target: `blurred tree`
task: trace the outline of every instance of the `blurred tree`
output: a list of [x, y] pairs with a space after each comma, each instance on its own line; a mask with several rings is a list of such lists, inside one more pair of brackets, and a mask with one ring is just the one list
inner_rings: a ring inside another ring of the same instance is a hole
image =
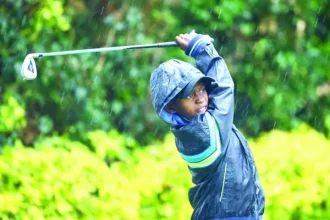
[[[0, 103], [4, 103], [3, 94], [10, 92], [26, 108], [27, 128], [17, 131], [21, 137], [30, 137], [25, 143], [32, 146], [37, 136], [66, 133], [75, 139], [86, 140], [86, 132], [97, 129], [108, 130], [115, 128], [135, 137], [142, 143], [146, 143], [156, 138], [162, 138], [168, 131], [168, 126], [158, 118], [151, 105], [148, 90], [149, 77], [153, 69], [163, 61], [174, 57], [192, 62], [180, 49], [150, 49], [96, 54], [76, 55], [37, 59], [39, 76], [35, 81], [23, 81], [19, 75], [21, 65], [26, 54], [30, 52], [42, 52], [149, 43], [174, 40], [175, 35], [195, 29], [197, 32], [212, 35], [219, 52], [225, 59], [236, 83], [236, 124], [249, 135], [255, 135], [274, 128], [287, 129], [295, 128], [299, 121], [304, 121], [325, 134], [329, 134], [329, 88], [330, 80], [327, 65], [330, 51], [329, 30], [329, 1], [322, 0], [304, 1], [214, 1], [201, 2], [196, 0], [182, 1], [156, 1], [152, 0], [118, 1], [51, 0], [39, 1], [5, 0], [0, 7], [0, 41], [3, 45], [0, 49]], [[5, 142], [7, 134], [1, 133], [0, 141]]]

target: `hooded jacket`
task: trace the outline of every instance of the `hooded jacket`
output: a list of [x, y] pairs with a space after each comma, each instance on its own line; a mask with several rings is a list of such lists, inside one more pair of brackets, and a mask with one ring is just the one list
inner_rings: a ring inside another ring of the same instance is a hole
[[[265, 202], [264, 193], [260, 184], [256, 166], [251, 151], [245, 138], [233, 124], [234, 110], [234, 84], [224, 60], [218, 54], [213, 45], [210, 37], [206, 35], [197, 35], [189, 44], [185, 52], [195, 58], [197, 68], [188, 63], [177, 60], [171, 60], [162, 64], [151, 74], [150, 87], [152, 102], [157, 112], [163, 120], [171, 125], [171, 130], [175, 137], [176, 146], [182, 158], [186, 161], [192, 176], [192, 181], [196, 185], [189, 190], [189, 200], [194, 210], [191, 219], [195, 220], [218, 219], [224, 219], [232, 217], [236, 219], [259, 219], [263, 215]], [[193, 77], [200, 77], [200, 73], [213, 79], [213, 82], [205, 86], [209, 96], [208, 111], [188, 120], [179, 115], [167, 113], [164, 108], [167, 103], [177, 96], [180, 92], [189, 82]]]

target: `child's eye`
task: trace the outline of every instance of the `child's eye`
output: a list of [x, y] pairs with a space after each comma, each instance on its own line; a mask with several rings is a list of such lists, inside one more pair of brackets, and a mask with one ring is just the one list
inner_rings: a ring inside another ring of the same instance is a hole
[[193, 96], [191, 93], [190, 95], [186, 97], [186, 98], [190, 100], [191, 98], [192, 100]]
[[200, 93], [204, 93], [205, 91], [205, 87], [203, 87], [200, 89]]

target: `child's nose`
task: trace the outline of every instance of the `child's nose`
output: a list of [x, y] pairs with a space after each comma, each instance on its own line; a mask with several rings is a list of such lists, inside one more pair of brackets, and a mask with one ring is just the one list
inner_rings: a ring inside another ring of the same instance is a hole
[[196, 103], [198, 104], [203, 102], [204, 98], [202, 95], [198, 95], [197, 93], [196, 98]]

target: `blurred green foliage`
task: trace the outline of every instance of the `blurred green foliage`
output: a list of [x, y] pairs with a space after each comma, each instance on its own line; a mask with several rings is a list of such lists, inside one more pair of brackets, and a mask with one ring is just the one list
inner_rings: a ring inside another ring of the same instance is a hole
[[[1, 105], [0, 106], [0, 143], [6, 143], [12, 145], [15, 141], [15, 140], [19, 138], [20, 131], [25, 128], [27, 124], [26, 117], [26, 113], [24, 107], [14, 96], [14, 95], [9, 92], [7, 92], [3, 97], [3, 101]], [[0, 153], [2, 150], [2, 146], [4, 145], [0, 145]]]
[[330, 219], [330, 182], [328, 176], [330, 172], [330, 160], [327, 158], [330, 153], [330, 141], [325, 137], [308, 126], [303, 124], [296, 129], [288, 133], [283, 131], [275, 130], [256, 139], [250, 142], [261, 179], [261, 183], [265, 191], [266, 197], [266, 204], [265, 219], [298, 220], [323, 219]]
[[[174, 219], [179, 220], [189, 219], [192, 211], [187, 197], [188, 189], [192, 186], [190, 174], [185, 163], [180, 157], [175, 148], [173, 135], [168, 135], [163, 142], [156, 142], [150, 145], [142, 147], [133, 139], [114, 131], [106, 132], [98, 130], [88, 134], [89, 144], [86, 145], [63, 136], [55, 136], [38, 140], [34, 148], [29, 148], [23, 145], [20, 141], [16, 141], [13, 147], [6, 146], [3, 153], [0, 157], [0, 219], [7, 219], [149, 219]], [[326, 177], [330, 171], [328, 156], [330, 152], [330, 141], [307, 125], [303, 125], [289, 133], [275, 130], [256, 139], [249, 140], [251, 145], [260, 174], [262, 184], [266, 193], [266, 203], [265, 220], [280, 219], [286, 220], [329, 219], [330, 189], [330, 179]]]
[[24, 109], [13, 96], [11, 96], [8, 94], [5, 95], [3, 104], [0, 107], [0, 112], [1, 116], [0, 121], [0, 132], [4, 133], [8, 133], [14, 131], [19, 130], [25, 127], [26, 126], [25, 111]]
[[[3, 45], [0, 49], [0, 103], [5, 103], [4, 95], [8, 90], [26, 109], [26, 121], [28, 129], [22, 131], [22, 141], [27, 145], [33, 145], [39, 135], [65, 134], [76, 140], [86, 141], [86, 132], [98, 129], [108, 131], [114, 128], [135, 138], [141, 143], [146, 144], [155, 139], [160, 139], [168, 132], [168, 126], [159, 119], [152, 107], [148, 93], [148, 86], [150, 74], [155, 67], [163, 61], [173, 57], [192, 62], [180, 49], [148, 49], [96, 54], [74, 55], [51, 58], [47, 57], [36, 60], [39, 74], [35, 81], [23, 81], [19, 74], [24, 57], [31, 52], [44, 52], [172, 41], [176, 35], [194, 29], [199, 33], [210, 34], [215, 40], [215, 46], [227, 62], [236, 84], [236, 124], [248, 135], [255, 136], [274, 127], [287, 130], [294, 128], [302, 121], [329, 136], [329, 126], [325, 119], [329, 116], [329, 91], [330, 77], [327, 66], [330, 51], [329, 30], [329, 1], [322, 0], [302, 1], [258, 1], [254, 0], [212, 1], [203, 2], [195, 0], [183, 1], [118, 1], [50, 0], [42, 1], [4, 0], [0, 7], [0, 41]], [[5, 144], [8, 134], [1, 134], [1, 144]]]
[[32, 52], [45, 52], [173, 41], [176, 35], [194, 30], [199, 33], [208, 34], [215, 39], [215, 46], [226, 61], [236, 84], [236, 110], [235, 123], [246, 135], [254, 138], [250, 140], [266, 195], [266, 208], [265, 219], [330, 219], [329, 207], [330, 203], [329, 159], [330, 112], [330, 76], [328, 68], [330, 48], [329, 32], [330, 26], [330, 2], [325, 0], [297, 1], [258, 1], [254, 0], [210, 1], [189, 0], [185, 1], [166, 1], [46, 0], [3, 0], [0, 7], [0, 219], [129, 219], [189, 219], [192, 211], [187, 198], [187, 191], [191, 184], [189, 172], [175, 150], [173, 136], [166, 136], [169, 128], [156, 114], [151, 104], [148, 91], [149, 78], [153, 69], [167, 59], [176, 58], [194, 62], [177, 48], [136, 50], [35, 59], [39, 75], [34, 81], [23, 81], [20, 75], [20, 68], [25, 56]]
[[26, 148], [20, 141], [16, 142], [14, 147], [5, 147], [4, 151], [0, 158], [0, 219], [7, 219], [124, 219], [188, 219], [191, 213], [191, 208], [187, 199], [187, 190], [191, 184], [189, 172], [173, 146], [173, 138], [166, 138], [165, 142], [142, 148], [132, 139], [119, 134], [114, 131], [107, 133], [103, 131], [89, 132], [90, 147], [63, 137], [56, 136], [39, 140], [34, 148]]

